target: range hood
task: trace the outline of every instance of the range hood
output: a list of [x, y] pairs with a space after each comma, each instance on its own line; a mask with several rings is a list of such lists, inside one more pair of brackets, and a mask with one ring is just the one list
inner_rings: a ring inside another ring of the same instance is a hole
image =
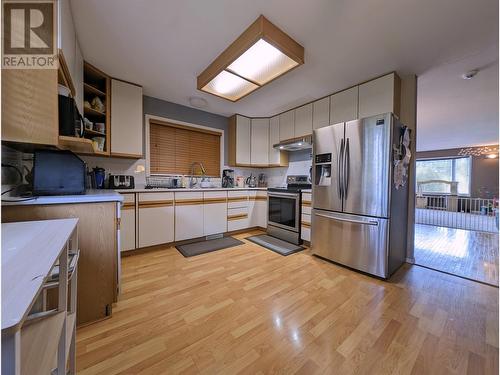
[[308, 135], [308, 136], [301, 137], [283, 141], [277, 144], [273, 144], [273, 148], [285, 151], [297, 151], [301, 150], [310, 149], [312, 148], [312, 136]]

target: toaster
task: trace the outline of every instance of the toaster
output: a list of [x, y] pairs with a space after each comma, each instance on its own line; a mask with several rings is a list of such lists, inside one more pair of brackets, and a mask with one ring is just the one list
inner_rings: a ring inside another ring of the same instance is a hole
[[109, 189], [132, 189], [135, 187], [134, 182], [134, 177], [130, 175], [110, 175], [109, 178], [109, 183], [108, 185]]

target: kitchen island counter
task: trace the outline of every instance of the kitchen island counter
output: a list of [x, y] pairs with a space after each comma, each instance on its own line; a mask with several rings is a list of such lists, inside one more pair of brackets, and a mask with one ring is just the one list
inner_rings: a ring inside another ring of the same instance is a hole
[[[2, 201], [2, 222], [32, 221], [73, 218], [78, 218], [78, 241], [80, 253], [78, 269], [77, 318], [77, 324], [81, 325], [104, 319], [111, 316], [113, 303], [118, 300], [120, 273], [119, 232], [121, 216], [121, 204], [123, 200], [123, 196], [111, 190], [89, 190], [84, 195], [50, 196], [43, 196], [33, 199], [15, 202], [8, 202]], [[6, 197], [5, 199], [15, 199]]]
[[33, 197], [32, 199], [16, 197], [5, 195], [2, 200], [2, 206], [23, 205], [38, 205], [61, 204], [93, 203], [106, 202], [122, 202], [124, 197], [112, 190], [104, 189], [87, 189], [86, 194], [76, 195], [66, 195], [44, 196]]

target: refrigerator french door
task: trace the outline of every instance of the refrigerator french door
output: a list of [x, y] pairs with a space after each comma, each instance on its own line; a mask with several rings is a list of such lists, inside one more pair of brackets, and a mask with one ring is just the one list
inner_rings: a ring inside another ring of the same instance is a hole
[[[327, 127], [314, 130], [314, 184], [313, 188], [314, 208], [360, 215], [389, 218], [391, 136], [392, 114], [386, 114], [381, 116], [341, 123]], [[332, 175], [329, 179], [324, 175]]]
[[[313, 137], [313, 202], [311, 248], [314, 254], [365, 272], [387, 278], [397, 262], [394, 254], [390, 254], [391, 202], [391, 178], [392, 174], [391, 157], [393, 142], [393, 135], [401, 125], [396, 121], [391, 113], [338, 124], [314, 130]], [[397, 257], [402, 262], [401, 250]]]

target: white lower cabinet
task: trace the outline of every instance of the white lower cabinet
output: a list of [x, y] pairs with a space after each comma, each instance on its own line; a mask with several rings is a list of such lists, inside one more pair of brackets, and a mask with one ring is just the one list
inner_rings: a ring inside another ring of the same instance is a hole
[[309, 241], [310, 243], [311, 233], [311, 216], [312, 215], [302, 214], [301, 221], [301, 239], [305, 241]]
[[250, 226], [249, 213], [248, 191], [228, 191], [228, 200], [227, 223], [228, 231], [232, 231], [245, 229]]
[[138, 193], [138, 243], [139, 247], [144, 247], [167, 243], [174, 241], [174, 193], [164, 192]]
[[267, 226], [267, 191], [249, 191], [249, 206], [250, 220], [249, 227], [259, 227], [266, 228]]
[[311, 205], [312, 193], [302, 193], [302, 198], [301, 196], [302, 201], [301, 212], [302, 210], [301, 219], [301, 239], [310, 242], [311, 234]]
[[121, 212], [120, 225], [120, 250], [125, 251], [132, 250], [136, 248], [136, 216], [135, 197], [135, 193], [122, 193], [124, 199]]
[[215, 191], [213, 192], [203, 192], [203, 212], [204, 234], [205, 236], [227, 232], [227, 191]]
[[175, 192], [175, 241], [180, 241], [204, 236], [204, 211], [203, 192]]
[[121, 213], [120, 234], [120, 247], [122, 251], [168, 243], [255, 227], [267, 228], [267, 191], [259, 190], [235, 190], [233, 191], [160, 192], [130, 193], [122, 193], [124, 200]]

